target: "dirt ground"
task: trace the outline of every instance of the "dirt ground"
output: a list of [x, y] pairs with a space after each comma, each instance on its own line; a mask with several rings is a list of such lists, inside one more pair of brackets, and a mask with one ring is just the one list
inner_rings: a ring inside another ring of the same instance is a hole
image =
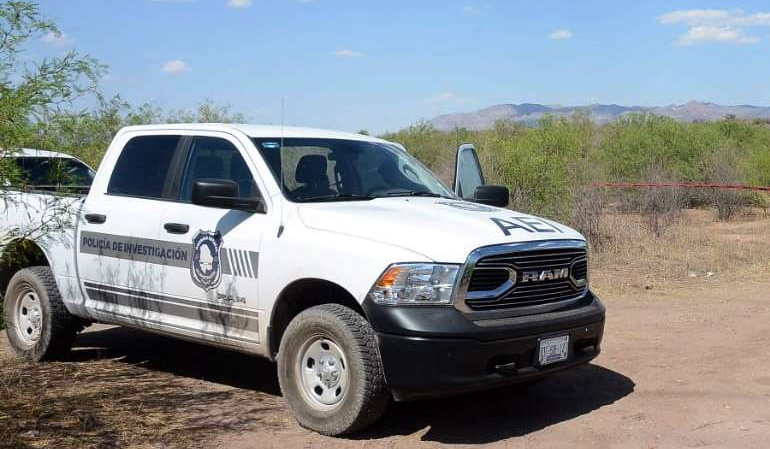
[[[76, 410], [96, 409], [91, 424], [61, 440], [62, 427], [48, 427], [43, 417], [20, 425], [15, 440], [4, 444], [20, 447], [106, 447], [127, 445], [136, 447], [309, 448], [405, 448], [449, 445], [504, 447], [549, 447], [598, 448], [765, 447], [770, 439], [770, 283], [753, 282], [729, 287], [700, 278], [670, 291], [651, 291], [620, 297], [604, 297], [609, 311], [603, 354], [593, 364], [555, 376], [529, 389], [515, 387], [461, 397], [392, 405], [379, 424], [362, 434], [343, 439], [328, 439], [298, 427], [281, 400], [273, 365], [255, 358], [121, 328], [96, 328], [79, 336], [73, 361], [55, 364], [55, 368], [66, 371], [70, 390], [78, 383], [83, 390], [65, 396], [55, 391], [58, 402], [71, 400]], [[111, 438], [99, 428], [111, 411], [122, 404], [129, 415], [120, 420], [141, 419], [139, 424], [129, 422]], [[15, 365], [3, 341], [3, 364]], [[0, 425], [8, 426], [12, 418], [0, 416]], [[138, 433], [142, 438], [128, 438], [120, 432]], [[41, 392], [29, 391], [29, 401]]]
[[638, 247], [624, 247], [600, 257], [591, 282], [608, 307], [603, 353], [590, 365], [556, 375], [530, 388], [513, 387], [460, 397], [392, 405], [378, 424], [362, 434], [340, 439], [326, 438], [298, 427], [282, 401], [273, 364], [257, 358], [122, 328], [94, 327], [80, 335], [70, 361], [33, 365], [13, 358], [4, 336], [0, 337], [0, 447], [39, 448], [93, 447], [174, 448], [337, 448], [488, 447], [521, 448], [539, 447], [606, 448], [767, 447], [770, 440], [770, 256], [770, 223], [762, 217], [727, 225], [712, 222], [708, 215], [694, 213], [681, 233], [675, 230], [664, 242], [630, 238]]

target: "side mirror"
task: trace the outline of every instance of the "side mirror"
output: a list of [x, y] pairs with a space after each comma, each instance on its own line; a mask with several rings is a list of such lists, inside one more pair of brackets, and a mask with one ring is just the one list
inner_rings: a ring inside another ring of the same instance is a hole
[[485, 185], [481, 185], [476, 188], [474, 194], [474, 201], [481, 204], [503, 208], [508, 206], [510, 197], [509, 189], [505, 186]]
[[197, 205], [225, 209], [231, 209], [252, 212], [265, 213], [265, 206], [263, 200], [257, 197], [249, 198], [243, 198], [239, 197], [239, 189], [238, 184], [231, 180], [223, 179], [202, 179], [194, 181], [192, 189], [192, 203]]

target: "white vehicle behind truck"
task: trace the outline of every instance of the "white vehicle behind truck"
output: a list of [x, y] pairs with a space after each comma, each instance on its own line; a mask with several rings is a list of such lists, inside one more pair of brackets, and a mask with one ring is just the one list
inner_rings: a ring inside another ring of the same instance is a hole
[[[508, 210], [508, 189], [485, 185], [474, 147], [466, 144], [458, 149], [455, 181], [451, 190], [397, 144], [367, 136], [314, 129], [247, 125], [202, 124], [129, 127], [118, 132], [84, 197], [68, 197], [72, 225], [36, 238], [16, 239], [4, 246], [0, 276], [8, 338], [17, 354], [35, 362], [65, 356], [79, 331], [92, 322], [124, 325], [261, 356], [277, 361], [282, 394], [301, 425], [331, 436], [358, 431], [377, 420], [391, 399], [400, 401], [460, 393], [538, 379], [551, 373], [589, 362], [600, 353], [605, 308], [589, 288], [585, 238], [562, 224]], [[23, 212], [20, 204], [7, 203], [2, 228], [31, 226], [41, 217]], [[22, 203], [34, 203], [41, 193], [17, 192]]]

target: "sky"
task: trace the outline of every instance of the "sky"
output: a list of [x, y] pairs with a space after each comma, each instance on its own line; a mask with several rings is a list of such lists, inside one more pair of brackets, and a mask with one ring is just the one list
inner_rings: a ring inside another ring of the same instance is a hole
[[208, 99], [243, 113], [253, 123], [280, 123], [283, 100], [285, 124], [379, 133], [396, 130], [443, 113], [469, 111], [501, 103], [534, 103], [568, 105], [614, 103], [626, 105], [659, 106], [696, 100], [727, 104], [770, 105], [770, 4], [765, 0], [724, 1], [698, 0], [506, 0], [39, 0], [42, 14], [56, 21], [62, 34], [44, 36], [32, 47], [33, 56], [56, 55], [73, 48], [93, 56], [110, 67], [102, 88], [107, 93], [118, 93], [133, 104], [149, 102], [164, 108], [188, 108]]

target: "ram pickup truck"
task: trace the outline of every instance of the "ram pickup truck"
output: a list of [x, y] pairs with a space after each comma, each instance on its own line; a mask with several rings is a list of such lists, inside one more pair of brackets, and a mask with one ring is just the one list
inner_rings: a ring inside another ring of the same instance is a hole
[[[508, 210], [508, 188], [486, 185], [475, 149], [467, 144], [457, 150], [455, 181], [450, 189], [398, 144], [363, 135], [281, 126], [205, 124], [130, 127], [120, 130], [108, 150], [86, 195], [69, 201], [72, 225], [33, 239], [17, 239], [5, 244], [0, 269], [8, 340], [19, 355], [35, 362], [64, 356], [83, 327], [95, 322], [129, 326], [276, 360], [283, 397], [301, 425], [330, 436], [357, 431], [377, 420], [391, 399], [401, 401], [467, 392], [537, 379], [590, 361], [600, 353], [606, 308], [589, 288], [586, 241], [579, 233], [559, 223]], [[12, 204], [6, 206], [3, 228], [26, 226], [38, 218], [20, 212]]]

